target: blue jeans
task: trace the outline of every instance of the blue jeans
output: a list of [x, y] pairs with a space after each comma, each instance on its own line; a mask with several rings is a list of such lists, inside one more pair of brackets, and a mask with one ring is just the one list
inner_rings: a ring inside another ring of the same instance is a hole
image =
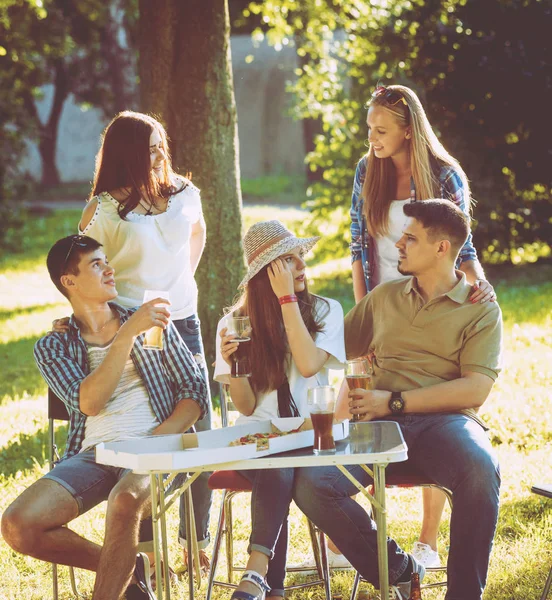
[[[207, 386], [208, 400], [208, 414], [195, 424], [196, 431], [203, 431], [211, 429], [211, 417], [212, 409], [210, 393], [208, 371], [206, 366], [199, 319], [195, 314], [187, 318], [173, 321], [182, 339], [202, 369]], [[212, 501], [212, 491], [208, 486], [209, 473], [202, 473], [192, 485], [193, 506], [198, 540], [200, 549], [206, 548], [210, 542], [209, 526], [210, 512]], [[186, 548], [186, 528], [184, 506], [184, 494], [180, 498], [180, 512], [179, 541]]]
[[[498, 514], [500, 479], [499, 466], [484, 428], [468, 417], [460, 414], [435, 414], [431, 415], [405, 415], [388, 419], [398, 422], [408, 447], [409, 462], [437, 483], [452, 491], [454, 504], [450, 523], [450, 548], [447, 569], [448, 588], [445, 600], [480, 600], [486, 581], [489, 560]], [[336, 467], [296, 468], [294, 499], [301, 510], [328, 535], [363, 577], [378, 588], [377, 545], [375, 525], [364, 509], [350, 497], [358, 491]], [[394, 584], [404, 574], [408, 564], [408, 556], [392, 539], [388, 538], [389, 580]], [[365, 486], [371, 483], [371, 478], [358, 465], [347, 469]]]
[[288, 519], [289, 509], [292, 497], [295, 469], [290, 468], [284, 469], [246, 470], [239, 472], [253, 484], [251, 502], [251, 514], [252, 528], [248, 552], [255, 550], [267, 555], [270, 559], [267, 575], [267, 583], [271, 589], [271, 595], [284, 595], [288, 538]]

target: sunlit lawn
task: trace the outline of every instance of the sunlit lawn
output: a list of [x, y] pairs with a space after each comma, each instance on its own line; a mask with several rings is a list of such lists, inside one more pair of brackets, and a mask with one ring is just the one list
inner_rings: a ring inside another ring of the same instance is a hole
[[[492, 558], [486, 597], [490, 600], [530, 600], [538, 598], [552, 561], [552, 502], [545, 502], [529, 492], [533, 482], [552, 482], [552, 411], [550, 407], [552, 318], [550, 303], [552, 288], [550, 266], [498, 272], [494, 277], [505, 322], [505, 369], [484, 408], [484, 415], [500, 458], [503, 478], [501, 514]], [[47, 470], [45, 394], [46, 388], [34, 365], [32, 351], [35, 340], [48, 329], [54, 318], [68, 313], [68, 305], [49, 281], [44, 264], [45, 254], [53, 241], [74, 231], [78, 211], [56, 212], [56, 218], [34, 219], [28, 229], [24, 255], [0, 257], [0, 512], [24, 489]], [[52, 597], [49, 565], [17, 555], [0, 539], [0, 599], [44, 599]], [[415, 540], [419, 527], [421, 502], [419, 491], [389, 491], [389, 520], [391, 533], [408, 549]], [[350, 270], [346, 258], [311, 266], [309, 278], [317, 291], [340, 300], [347, 311], [352, 305]], [[309, 554], [306, 530], [298, 512], [293, 510], [290, 563], [300, 563]], [[248, 503], [243, 495], [235, 500], [236, 539], [238, 556], [244, 556], [248, 533]], [[287, 211], [260, 206], [246, 209], [246, 226], [254, 221], [268, 218], [301, 221], [301, 212], [291, 209]], [[104, 506], [75, 521], [75, 529], [101, 540]], [[172, 510], [169, 523], [172, 563], [176, 567], [181, 566], [176, 542], [177, 514]], [[333, 576], [332, 589], [334, 594], [349, 595], [353, 577], [346, 573]], [[323, 599], [322, 589], [318, 587], [293, 593], [290, 598]], [[61, 579], [61, 598], [70, 598], [67, 574], [63, 568]], [[81, 576], [82, 590], [90, 595], [92, 577], [84, 572]], [[441, 551], [446, 553], [448, 522], [445, 517], [442, 528]], [[175, 589], [177, 599], [187, 597], [184, 578]], [[442, 591], [427, 591], [423, 598], [435, 599], [445, 597]], [[218, 588], [213, 597], [217, 600], [230, 597], [230, 593]], [[219, 498], [217, 494], [212, 521], [213, 535]], [[218, 573], [223, 573], [224, 558]]]

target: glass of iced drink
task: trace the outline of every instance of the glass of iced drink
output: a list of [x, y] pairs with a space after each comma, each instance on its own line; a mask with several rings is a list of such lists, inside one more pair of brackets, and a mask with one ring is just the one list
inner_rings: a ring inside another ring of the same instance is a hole
[[307, 400], [314, 432], [314, 445], [313, 452], [318, 455], [333, 454], [336, 452], [335, 444], [333, 436], [333, 427], [335, 407], [335, 393], [332, 386], [317, 386], [308, 390], [308, 395]]
[[[146, 331], [143, 345], [144, 349], [161, 351], [159, 350], [163, 350], [163, 327], [155, 326]], [[157, 298], [163, 298], [170, 302], [169, 294], [167, 291], [151, 290], [145, 290], [144, 294], [143, 303], [148, 302]], [[160, 303], [159, 305], [168, 306], [168, 305]]]
[[[365, 357], [346, 361], [346, 378], [349, 390], [360, 389], [367, 390], [372, 388], [372, 370], [368, 361]], [[357, 414], [352, 414], [351, 421], [355, 422], [360, 420], [361, 415]]]

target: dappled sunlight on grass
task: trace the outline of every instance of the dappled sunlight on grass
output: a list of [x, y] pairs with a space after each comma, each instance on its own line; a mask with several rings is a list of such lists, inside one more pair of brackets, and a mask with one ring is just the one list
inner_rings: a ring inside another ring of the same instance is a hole
[[0, 273], [0, 308], [7, 310], [12, 310], [16, 308], [35, 306], [41, 306], [55, 304], [62, 304], [69, 305], [62, 295], [56, 288], [50, 280], [45, 264], [45, 263], [33, 268], [20, 271], [11, 270]]
[[244, 223], [244, 233], [253, 224], [261, 221], [272, 220], [281, 220], [294, 234], [297, 226], [304, 220], [307, 213], [299, 208], [284, 208], [276, 206], [258, 205], [248, 205], [244, 210], [242, 214]]
[[16, 270], [32, 270], [39, 266], [44, 266], [47, 254], [50, 248], [55, 241], [65, 236], [78, 233], [77, 228], [81, 213], [79, 210], [60, 210], [47, 216], [30, 216], [23, 227], [22, 238], [23, 252], [14, 254], [3, 254], [0, 258], [0, 274]]

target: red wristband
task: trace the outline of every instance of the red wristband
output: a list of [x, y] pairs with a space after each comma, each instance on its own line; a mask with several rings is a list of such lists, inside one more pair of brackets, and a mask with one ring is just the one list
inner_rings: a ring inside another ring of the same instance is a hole
[[283, 305], [287, 303], [298, 302], [298, 297], [294, 294], [290, 294], [292, 295], [288, 295], [280, 297], [278, 299], [280, 305]]

